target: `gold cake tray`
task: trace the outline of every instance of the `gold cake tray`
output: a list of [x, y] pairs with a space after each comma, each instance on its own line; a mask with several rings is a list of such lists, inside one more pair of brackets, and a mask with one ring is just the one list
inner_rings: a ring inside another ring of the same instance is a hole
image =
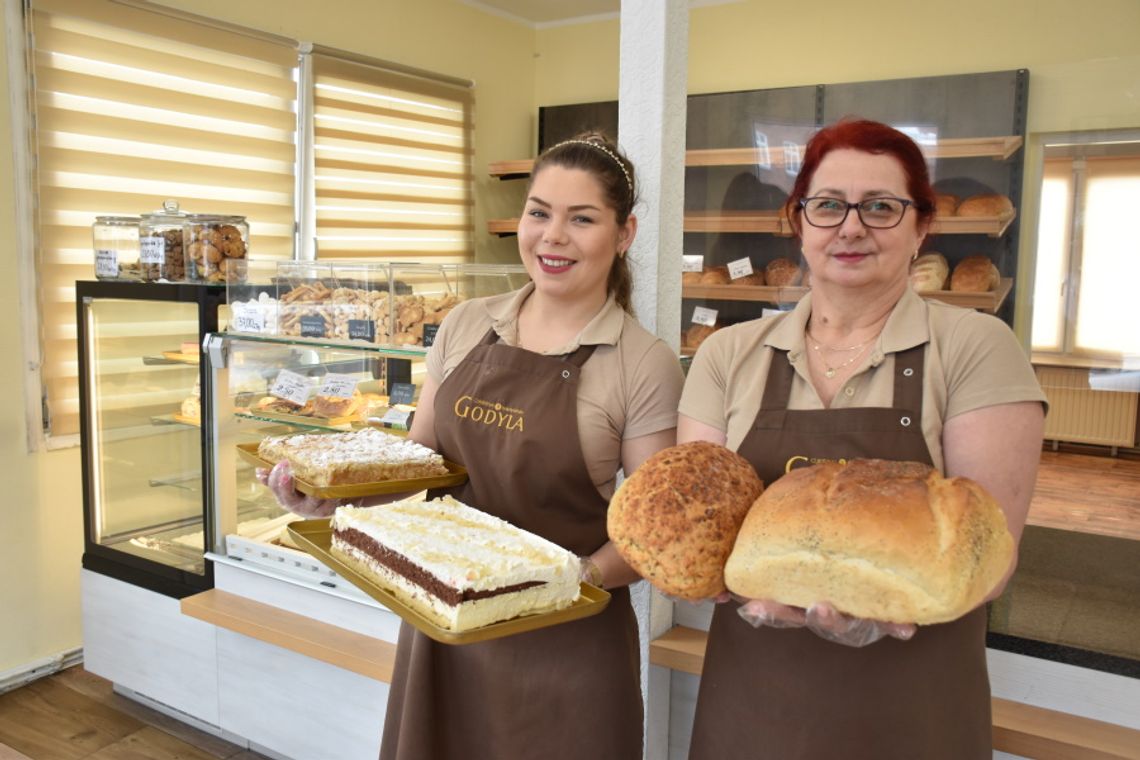
[[[299, 492], [319, 498], [333, 498], [350, 499], [365, 496], [374, 495], [415, 492], [428, 489], [449, 487], [464, 484], [467, 479], [467, 471], [463, 466], [445, 459], [444, 464], [447, 469], [447, 474], [442, 475], [327, 486], [315, 485], [299, 478], [294, 478], [294, 487]], [[236, 445], [239, 456], [250, 464], [260, 468], [271, 469], [275, 463], [258, 456], [258, 443], [245, 443]]]
[[610, 594], [604, 590], [586, 583], [580, 584], [580, 596], [573, 604], [564, 609], [520, 617], [461, 632], [455, 632], [442, 627], [407, 605], [391, 592], [340, 561], [330, 551], [332, 533], [330, 519], [295, 521], [288, 525], [288, 533], [298, 546], [389, 609], [425, 635], [440, 643], [456, 645], [480, 642], [531, 631], [595, 615], [603, 611], [609, 602]]

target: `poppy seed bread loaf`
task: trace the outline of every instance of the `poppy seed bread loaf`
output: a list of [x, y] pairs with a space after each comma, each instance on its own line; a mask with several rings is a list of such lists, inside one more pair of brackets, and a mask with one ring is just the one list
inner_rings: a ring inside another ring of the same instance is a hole
[[728, 590], [750, 598], [767, 599], [800, 607], [828, 601], [840, 611], [856, 617], [900, 623], [932, 624], [954, 620], [975, 608], [1002, 579], [1012, 560], [1014, 544], [999, 504], [979, 485], [965, 478], [945, 478], [927, 464], [880, 460], [853, 460], [846, 464], [826, 462], [790, 471], [769, 486], [748, 512], [724, 571]]
[[724, 447], [700, 440], [667, 448], [649, 457], [619, 488], [610, 503], [608, 514], [608, 533], [619, 553], [633, 569], [665, 593], [692, 600], [711, 598], [724, 591], [724, 566], [743, 518], [764, 487], [748, 460]]

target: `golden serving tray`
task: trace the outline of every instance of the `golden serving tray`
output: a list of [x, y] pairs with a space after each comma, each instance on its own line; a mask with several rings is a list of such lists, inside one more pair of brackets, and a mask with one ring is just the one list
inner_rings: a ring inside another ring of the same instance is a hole
[[[319, 498], [336, 498], [349, 499], [372, 495], [414, 492], [428, 489], [449, 487], [464, 484], [467, 479], [467, 472], [464, 467], [445, 459], [444, 463], [448, 471], [446, 475], [327, 486], [317, 486], [299, 478], [294, 478], [294, 487], [299, 492]], [[258, 443], [236, 444], [237, 450], [242, 459], [257, 467], [271, 469], [275, 464], [258, 456]]]
[[389, 591], [344, 564], [330, 553], [332, 530], [327, 519], [295, 521], [288, 525], [288, 534], [298, 546], [398, 615], [405, 621], [430, 638], [441, 643], [457, 645], [480, 642], [531, 631], [595, 615], [603, 611], [610, 601], [610, 593], [586, 583], [580, 583], [580, 597], [570, 606], [561, 610], [525, 616], [458, 633], [441, 627], [408, 606]]

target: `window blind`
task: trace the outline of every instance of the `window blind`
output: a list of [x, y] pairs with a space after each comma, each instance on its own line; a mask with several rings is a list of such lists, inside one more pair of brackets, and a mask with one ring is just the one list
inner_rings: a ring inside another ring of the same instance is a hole
[[41, 324], [42, 382], [50, 415], [46, 431], [53, 436], [78, 433], [78, 405], [74, 281], [94, 278], [91, 225], [97, 215], [136, 215], [159, 209], [166, 198], [176, 198], [186, 212], [243, 215], [250, 221], [250, 258], [288, 258], [293, 254], [295, 203], [297, 53], [295, 45], [156, 8], [99, 0], [33, 0], [30, 22], [38, 196], [37, 282]]
[[312, 53], [313, 90], [313, 177], [317, 258], [377, 258], [431, 262], [469, 261], [473, 254], [471, 143], [473, 96], [470, 88], [403, 73], [321, 52]]

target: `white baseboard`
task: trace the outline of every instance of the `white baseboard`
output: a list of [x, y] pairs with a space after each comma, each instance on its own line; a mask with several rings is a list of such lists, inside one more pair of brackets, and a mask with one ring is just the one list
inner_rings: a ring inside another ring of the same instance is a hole
[[194, 728], [222, 739], [243, 748], [250, 749], [250, 742], [242, 737], [157, 700], [118, 684], [112, 684], [113, 691], [120, 695], [188, 725]]
[[79, 647], [61, 652], [55, 655], [37, 660], [0, 673], [0, 694], [19, 688], [38, 679], [55, 673], [83, 662], [83, 649]]

